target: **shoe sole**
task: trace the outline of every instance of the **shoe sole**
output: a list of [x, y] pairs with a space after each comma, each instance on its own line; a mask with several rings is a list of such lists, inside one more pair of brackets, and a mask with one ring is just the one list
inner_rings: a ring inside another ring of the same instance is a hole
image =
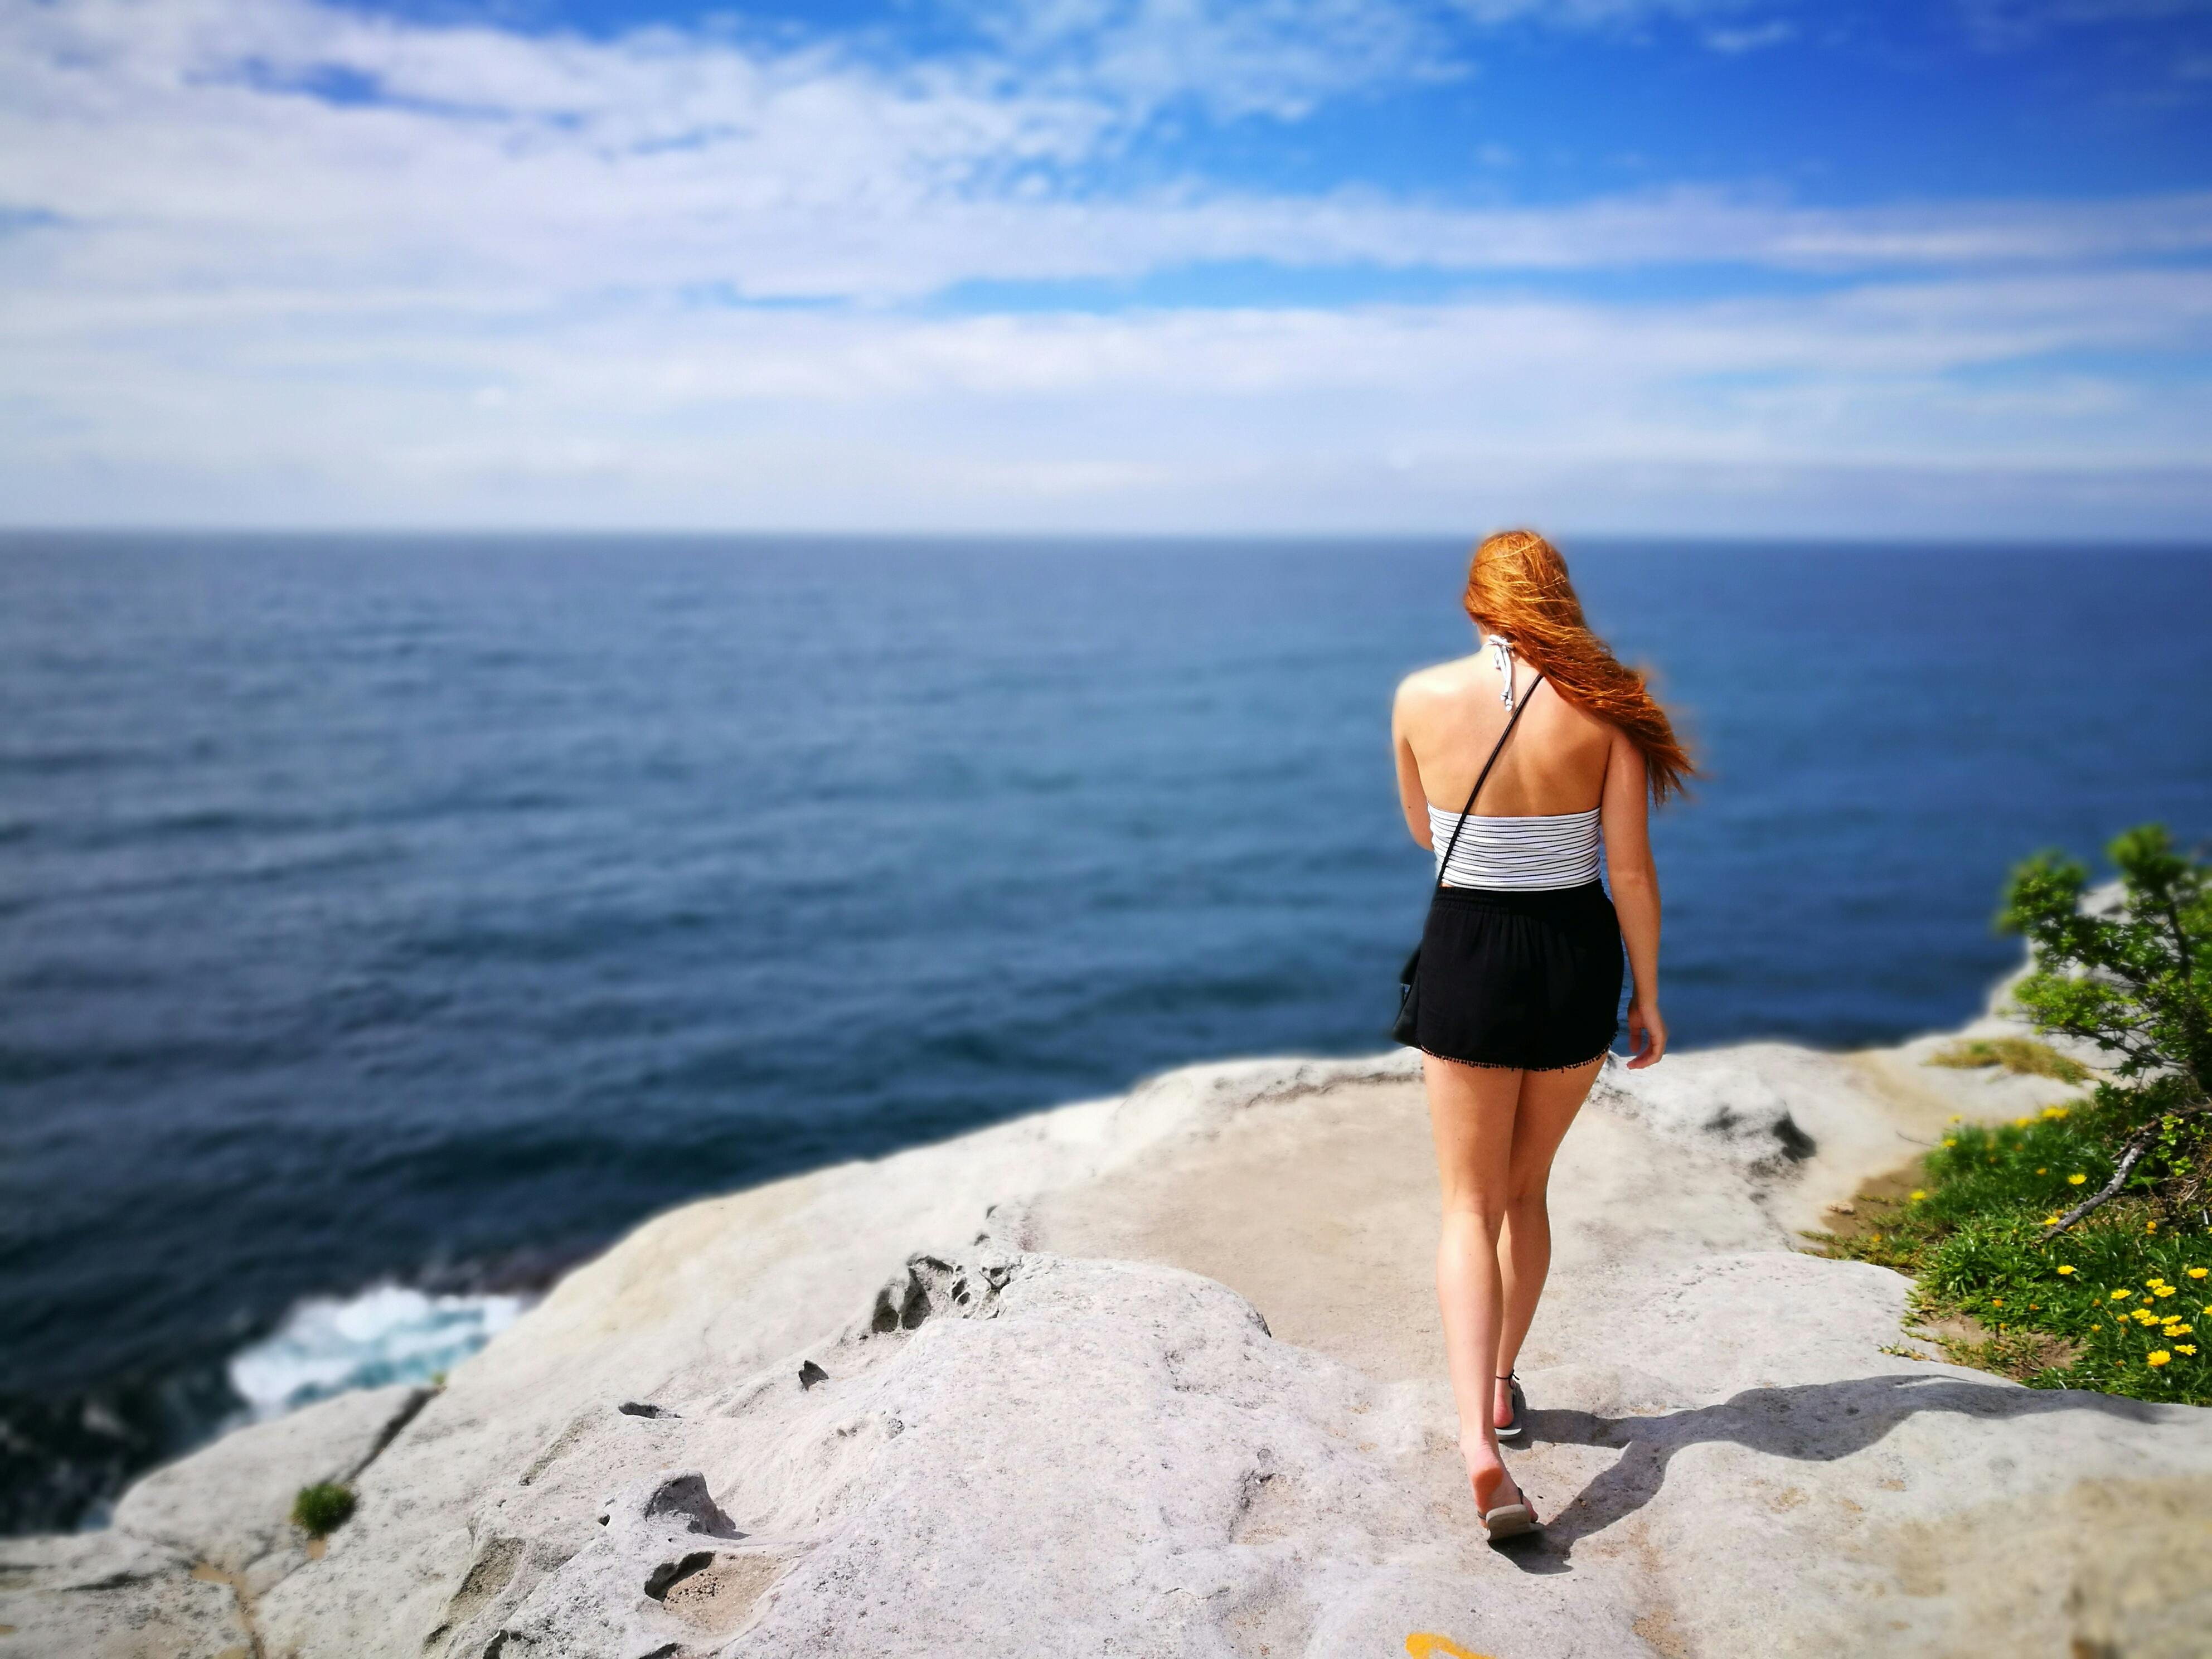
[[1527, 1534], [1538, 1529], [1532, 1512], [1524, 1504], [1514, 1504], [1485, 1513], [1482, 1519], [1491, 1541], [1495, 1542]]

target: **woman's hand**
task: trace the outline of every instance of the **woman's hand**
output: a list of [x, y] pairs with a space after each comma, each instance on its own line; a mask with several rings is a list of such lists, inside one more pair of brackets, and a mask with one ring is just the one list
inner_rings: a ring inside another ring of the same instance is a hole
[[1632, 1042], [1632, 1057], [1627, 1062], [1628, 1069], [1640, 1069], [1656, 1063], [1664, 1055], [1668, 1043], [1667, 1030], [1656, 1000], [1638, 998], [1631, 1003], [1626, 1023]]

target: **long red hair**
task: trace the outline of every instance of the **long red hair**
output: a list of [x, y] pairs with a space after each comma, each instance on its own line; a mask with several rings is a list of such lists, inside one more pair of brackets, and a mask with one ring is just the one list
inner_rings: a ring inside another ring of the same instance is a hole
[[1562, 694], [1590, 714], [1621, 729], [1644, 757], [1651, 799], [1660, 803], [1681, 792], [1696, 767], [1674, 733], [1668, 714], [1647, 690], [1645, 672], [1622, 665], [1589, 627], [1561, 555], [1543, 537], [1529, 530], [1513, 530], [1490, 536], [1477, 547], [1470, 564], [1464, 602], [1468, 616], [1487, 634], [1503, 635], [1518, 655], [1542, 671]]

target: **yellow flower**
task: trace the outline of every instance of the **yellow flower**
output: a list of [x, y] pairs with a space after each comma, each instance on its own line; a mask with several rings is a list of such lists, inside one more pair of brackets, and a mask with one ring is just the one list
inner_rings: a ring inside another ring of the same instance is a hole
[[2197, 1351], [2194, 1345], [2176, 1344], [2174, 1351], [2194, 1358]]
[[2093, 1333], [2097, 1332], [2101, 1330], [2101, 1324], [2093, 1324], [2089, 1328]]
[[2154, 1367], [2162, 1366], [2169, 1363], [2171, 1356], [2166, 1351], [2160, 1350], [2148, 1353], [2147, 1363]]
[[1925, 1199], [1927, 1195], [1924, 1190], [1916, 1189], [1910, 1194], [1910, 1201], [1919, 1201]]
[[2056, 1269], [2057, 1273], [2062, 1275], [2072, 1275], [2076, 1270], [2072, 1265], [2060, 1265]]
[[2206, 1277], [2209, 1273], [2212, 1273], [2212, 1269], [2199, 1266], [2187, 1268], [2187, 1276], [2195, 1279], [2201, 1279]]
[[2135, 1293], [2130, 1290], [2126, 1288], [2119, 1288], [2112, 1291], [2110, 1294], [2110, 1299], [2118, 1300], [2129, 1298]]
[[2033, 1120], [2031, 1116], [2024, 1115], [2015, 1120], [2015, 1127], [2024, 1127], [2029, 1126]]
[[2041, 1115], [2047, 1120], [2063, 1120], [2068, 1114], [2068, 1108], [2054, 1105], [2044, 1108]]
[[2145, 1231], [2155, 1233], [2158, 1224], [2154, 1219], [2147, 1221]]
[[1948, 1148], [1954, 1147], [1957, 1144], [1955, 1138], [1945, 1138], [1942, 1143], [1944, 1147]]
[[2057, 1224], [2063, 1218], [2058, 1214], [2055, 1212], [2045, 1218], [2042, 1224], [2047, 1226], [2052, 1226]]
[[2078, 1185], [2086, 1183], [2087, 1177], [2085, 1174], [2077, 1173], [2070, 1175], [2068, 1178], [2069, 1185]]
[[2193, 1325], [2185, 1322], [2168, 1322], [2165, 1328], [2165, 1334], [2170, 1336], [2187, 1335], [2193, 1334]]
[[2154, 1293], [2158, 1297], [2166, 1297], [2176, 1294], [2176, 1287], [2170, 1285], [2162, 1284], [2155, 1287]]
[[2039, 1168], [2035, 1170], [2035, 1175], [2041, 1176], [2047, 1174], [2047, 1168]]
[[2002, 1298], [1993, 1298], [1990, 1305], [1995, 1308], [2002, 1308], [2004, 1304]]

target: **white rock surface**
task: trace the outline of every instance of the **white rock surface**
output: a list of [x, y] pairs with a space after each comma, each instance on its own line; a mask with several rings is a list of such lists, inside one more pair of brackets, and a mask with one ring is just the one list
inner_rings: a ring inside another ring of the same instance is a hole
[[[1675, 1056], [1649, 1073], [1610, 1070], [1563, 1149], [1555, 1180], [1553, 1280], [1523, 1358], [1532, 1437], [1509, 1456], [1550, 1524], [1534, 1545], [1492, 1550], [1475, 1523], [1457, 1452], [1432, 1287], [1435, 1178], [1416, 1056], [1207, 1066], [891, 1157], [828, 1169], [660, 1216], [581, 1270], [456, 1375], [359, 1473], [360, 1510], [316, 1561], [271, 1544], [268, 1511], [386, 1405], [191, 1460], [133, 1490], [103, 1548], [148, 1551], [149, 1582], [187, 1562], [227, 1563], [263, 1659], [703, 1659], [703, 1656], [1394, 1654], [1421, 1631], [1497, 1655], [2202, 1655], [2212, 1530], [2212, 1413], [2023, 1388], [1899, 1353], [1905, 1280], [1796, 1249], [1826, 1204], [1929, 1145], [1950, 1116], [2013, 1117], [2065, 1092], [2044, 1081], [1925, 1066], [1929, 1042], [1875, 1054], [1822, 1055], [1771, 1043]], [[52, 1620], [0, 1642], [0, 1657], [140, 1652]]]
[[198, 1452], [139, 1480], [118, 1504], [112, 1521], [116, 1530], [159, 1543], [224, 1575], [239, 1577], [252, 1595], [270, 1586], [307, 1560], [306, 1540], [289, 1519], [299, 1488], [317, 1482], [349, 1483], [429, 1398], [428, 1390], [395, 1385], [342, 1395], [313, 1407], [232, 1432]]
[[252, 1640], [240, 1601], [230, 1586], [179, 1553], [118, 1530], [68, 1536], [0, 1539], [0, 1654], [93, 1659], [252, 1659]]

